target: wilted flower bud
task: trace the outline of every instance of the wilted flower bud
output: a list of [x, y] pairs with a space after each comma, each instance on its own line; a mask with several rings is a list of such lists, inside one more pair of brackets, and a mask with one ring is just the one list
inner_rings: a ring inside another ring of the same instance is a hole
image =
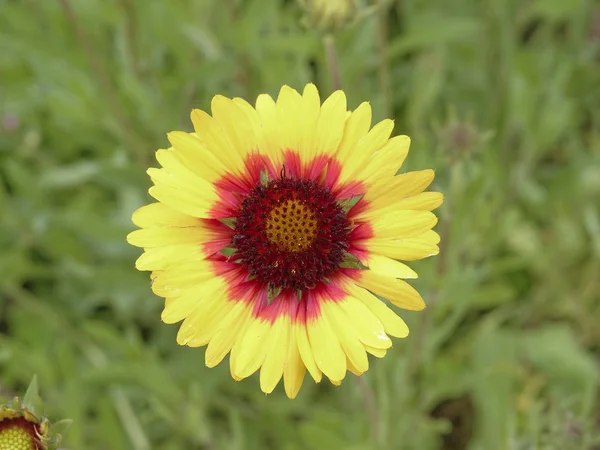
[[462, 120], [456, 117], [455, 113], [451, 112], [448, 123], [438, 128], [437, 133], [439, 141], [450, 160], [459, 160], [477, 153], [481, 148], [494, 134], [489, 131], [481, 130], [470, 120]]
[[358, 0], [299, 0], [301, 5], [306, 13], [306, 20], [309, 25], [325, 32], [334, 32], [344, 27], [355, 19], [359, 10], [358, 5]]

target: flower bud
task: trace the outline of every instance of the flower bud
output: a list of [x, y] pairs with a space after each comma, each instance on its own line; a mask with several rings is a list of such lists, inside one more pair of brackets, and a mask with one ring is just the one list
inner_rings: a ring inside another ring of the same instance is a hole
[[305, 19], [308, 25], [327, 33], [336, 31], [343, 28], [355, 19], [359, 10], [358, 4], [358, 0], [299, 0], [306, 14]]

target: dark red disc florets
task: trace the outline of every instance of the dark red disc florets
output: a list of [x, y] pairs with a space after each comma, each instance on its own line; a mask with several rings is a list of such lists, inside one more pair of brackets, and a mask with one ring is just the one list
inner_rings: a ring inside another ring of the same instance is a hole
[[346, 213], [331, 194], [327, 188], [309, 179], [292, 179], [284, 176], [280, 179], [267, 181], [257, 185], [242, 202], [235, 223], [235, 232], [232, 244], [236, 251], [232, 258], [240, 262], [248, 271], [250, 277], [277, 289], [290, 289], [301, 291], [312, 288], [338, 270], [340, 264], [344, 259], [347, 248], [351, 225]]

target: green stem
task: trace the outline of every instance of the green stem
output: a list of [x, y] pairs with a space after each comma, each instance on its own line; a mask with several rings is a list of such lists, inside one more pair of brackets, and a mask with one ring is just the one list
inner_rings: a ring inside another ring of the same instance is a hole
[[375, 6], [377, 10], [377, 26], [379, 58], [379, 69], [378, 67], [379, 76], [380, 92], [382, 96], [382, 106], [385, 117], [391, 117], [393, 112], [392, 109], [392, 92], [389, 61], [388, 54], [388, 6], [386, 1], [380, 0], [375, 0]]
[[353, 377], [363, 397], [365, 410], [369, 419], [370, 425], [370, 431], [372, 440], [378, 445], [380, 437], [380, 430], [379, 426], [380, 422], [374, 393], [372, 389], [362, 376], [355, 376]]
[[334, 91], [339, 90], [342, 88], [339, 64], [335, 47], [335, 43], [333, 35], [328, 34], [324, 36], [323, 40], [327, 64], [330, 76], [331, 76], [332, 87]]

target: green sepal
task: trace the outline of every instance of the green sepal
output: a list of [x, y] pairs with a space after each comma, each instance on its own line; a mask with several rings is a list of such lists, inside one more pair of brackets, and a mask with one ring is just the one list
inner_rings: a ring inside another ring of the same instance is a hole
[[265, 169], [260, 172], [260, 184], [265, 187], [268, 187], [269, 179], [269, 175], [267, 170]]
[[220, 253], [227, 257], [229, 257], [233, 255], [236, 251], [237, 249], [233, 247], [226, 247], [222, 249], [221, 248]]
[[51, 429], [54, 436], [55, 443], [60, 443], [64, 434], [65, 434], [72, 424], [73, 420], [71, 419], [64, 419], [58, 421], [51, 424]]
[[282, 291], [282, 286], [274, 287], [270, 282], [267, 287], [267, 304], [270, 304]]
[[361, 263], [359, 259], [354, 255], [350, 253], [346, 252], [345, 251], [344, 259], [340, 264], [341, 269], [342, 268], [359, 269], [368, 269], [368, 267]]
[[41, 417], [43, 414], [43, 401], [39, 395], [39, 390], [37, 378], [37, 375], [34, 375], [28, 387], [22, 402], [21, 406], [25, 409], [33, 414], [37, 417]]
[[343, 210], [343, 211], [347, 213], [353, 206], [355, 206], [362, 197], [362, 195], [358, 195], [350, 198], [342, 199], [337, 201], [337, 203]]
[[218, 219], [219, 221], [228, 227], [235, 230], [236, 218], [224, 218], [222, 219]]

